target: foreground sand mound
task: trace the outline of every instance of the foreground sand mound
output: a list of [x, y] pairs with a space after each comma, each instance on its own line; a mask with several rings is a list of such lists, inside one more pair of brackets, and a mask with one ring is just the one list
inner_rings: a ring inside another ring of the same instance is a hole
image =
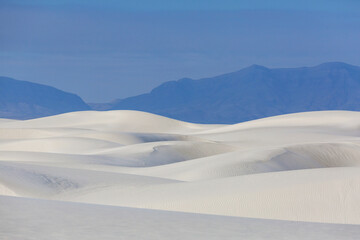
[[142, 112], [130, 111], [88, 112], [71, 113], [38, 119], [22, 121], [0, 120], [0, 195], [37, 198], [107, 205], [243, 217], [345, 224], [360, 224], [360, 125], [360, 113], [341, 111], [309, 112], [279, 116], [232, 125], [205, 125], [182, 122]]
[[112, 240], [124, 239], [131, 240], [187, 239], [191, 240], [244, 239], [260, 240], [267, 239], [285, 239], [289, 240], [316, 239], [337, 240], [341, 239], [356, 240], [360, 232], [358, 225], [346, 225], [313, 223], [255, 219], [174, 212], [96, 205], [74, 203], [23, 198], [19, 198], [0, 196], [0, 211], [2, 215], [0, 219], [0, 239], [42, 240], [55, 239], [80, 240], [78, 239], [95, 240], [101, 239]]

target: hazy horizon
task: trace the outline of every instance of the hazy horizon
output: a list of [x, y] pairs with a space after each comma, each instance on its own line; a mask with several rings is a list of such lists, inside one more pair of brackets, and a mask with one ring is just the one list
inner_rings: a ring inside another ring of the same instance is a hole
[[127, 1], [62, 1], [35, 1], [29, 2], [16, 0], [14, 1], [0, 1], [0, 25], [1, 29], [0, 48], [0, 75], [50, 85], [79, 95], [87, 102], [106, 102], [147, 92], [163, 82], [188, 77], [196, 79], [235, 71], [253, 64], [263, 65], [267, 67], [291, 67], [312, 66], [325, 62], [338, 61], [360, 66], [358, 55], [360, 47], [357, 41], [360, 35], [360, 3], [353, 1], [318, 1], [314, 3], [307, 1], [296, 2], [280, 1], [275, 3], [268, 1], [191, 1], [174, 1], [170, 3], [163, 1]]

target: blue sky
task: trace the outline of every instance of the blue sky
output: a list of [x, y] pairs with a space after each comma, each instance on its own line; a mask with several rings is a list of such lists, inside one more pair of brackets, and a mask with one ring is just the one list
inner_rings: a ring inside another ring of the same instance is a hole
[[348, 0], [288, 1], [251, 1], [231, 0], [213, 1], [209, 0], [187, 1], [151, 0], [133, 1], [72, 1], [68, 0], [56, 1], [34, 0], [0, 0], [0, 75], [51, 85], [78, 94], [88, 102], [102, 102], [146, 92], [164, 81], [175, 80], [183, 77], [200, 78], [238, 70], [252, 64], [258, 64], [270, 67], [284, 67], [309, 66], [329, 61], [342, 61], [360, 66], [360, 44], [360, 1]]
[[120, 10], [149, 11], [166, 10], [164, 11], [175, 10], [234, 10], [265, 9], [270, 10], [274, 9], [293, 10], [291, 9], [300, 10], [342, 11], [355, 11], [359, 9], [360, 5], [359, 1], [355, 0], [304, 0], [300, 1], [294, 0], [217, 0], [138, 0], [130, 0], [126, 1], [118, 0], [105, 0], [101, 1], [97, 0], [30, 0], [2, 0], [7, 5], [32, 6], [38, 6], [47, 7], [51, 6], [58, 7], [74, 7], [78, 6], [83, 7], [100, 7]]

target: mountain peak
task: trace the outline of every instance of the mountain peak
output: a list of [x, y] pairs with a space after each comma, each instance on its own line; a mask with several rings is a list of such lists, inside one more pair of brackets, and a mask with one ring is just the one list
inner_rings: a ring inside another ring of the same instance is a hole
[[[333, 110], [360, 110], [360, 84], [360, 67], [353, 66], [345, 63], [337, 62], [329, 62], [314, 67], [300, 68], [287, 68], [271, 69], [258, 65], [253, 65], [236, 72], [221, 75], [211, 78], [206, 78], [198, 80], [194, 80], [194, 84], [186, 84], [189, 79], [179, 80], [182, 84], [174, 81], [165, 83], [151, 92], [151, 94], [125, 99], [115, 105], [111, 109], [128, 109], [145, 111], [189, 122], [206, 123], [236, 123], [249, 120], [283, 114], [308, 111]], [[343, 72], [351, 72], [351, 75]]]
[[261, 65], [254, 64], [250, 66], [243, 69], [256, 70], [270, 70], [266, 67]]

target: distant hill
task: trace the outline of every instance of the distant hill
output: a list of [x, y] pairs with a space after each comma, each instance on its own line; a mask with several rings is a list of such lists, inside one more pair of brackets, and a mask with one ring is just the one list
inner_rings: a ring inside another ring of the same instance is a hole
[[149, 93], [115, 101], [111, 103], [87, 104], [77, 95], [65, 92], [48, 86], [4, 77], [0, 77], [0, 118], [27, 119], [42, 117], [68, 112], [94, 109], [99, 110], [113, 110], [120, 109], [145, 111], [185, 121], [201, 123], [235, 123], [282, 114], [307, 111], [330, 110], [353, 110], [360, 111], [360, 67], [337, 62], [323, 64], [313, 67], [270, 69], [262, 66], [254, 65], [239, 71], [210, 78], [195, 80], [188, 78], [167, 82], [154, 89]]
[[4, 77], [0, 77], [0, 118], [23, 119], [27, 119], [48, 116], [68, 112], [84, 110], [90, 110], [90, 108], [81, 98], [74, 94], [68, 93], [49, 86], [23, 81], [16, 80], [11, 78]]
[[145, 111], [181, 120], [200, 123], [234, 123], [282, 114], [307, 111], [328, 110], [360, 110], [360, 67], [337, 62], [326, 63], [313, 67], [270, 69], [262, 66], [254, 65], [236, 72], [199, 80], [185, 79], [167, 82], [154, 89], [150, 93], [115, 101], [109, 109], [126, 109]]

